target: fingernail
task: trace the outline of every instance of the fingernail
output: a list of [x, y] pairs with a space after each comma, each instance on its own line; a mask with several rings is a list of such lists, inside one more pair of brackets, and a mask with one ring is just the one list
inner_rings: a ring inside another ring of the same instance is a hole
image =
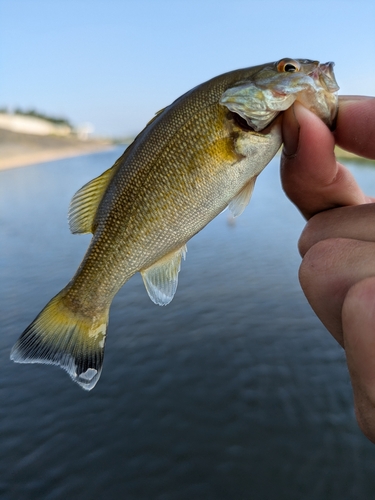
[[300, 127], [298, 121], [296, 117], [295, 110], [296, 102], [284, 113], [283, 122], [283, 126], [282, 130], [284, 147], [283, 148], [283, 154], [288, 157], [292, 156], [296, 154], [298, 148]]

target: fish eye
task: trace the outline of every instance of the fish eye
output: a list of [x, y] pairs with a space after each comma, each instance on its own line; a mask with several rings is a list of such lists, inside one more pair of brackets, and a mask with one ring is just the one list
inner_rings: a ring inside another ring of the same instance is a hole
[[300, 71], [300, 65], [298, 61], [290, 59], [281, 59], [277, 64], [277, 70], [280, 72], [288, 72], [292, 73]]

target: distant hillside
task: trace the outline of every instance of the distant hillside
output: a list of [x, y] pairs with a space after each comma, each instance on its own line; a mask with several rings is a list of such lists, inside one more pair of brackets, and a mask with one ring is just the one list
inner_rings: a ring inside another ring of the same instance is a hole
[[66, 118], [50, 116], [32, 109], [25, 111], [17, 108], [12, 112], [4, 108], [0, 108], [0, 129], [7, 130], [18, 133], [44, 136], [48, 135], [63, 136], [75, 135], [81, 139], [86, 140], [94, 131], [94, 126], [88, 122], [75, 128]]
[[6, 109], [0, 109], [0, 113], [5, 114], [9, 114], [39, 118], [43, 120], [47, 121], [56, 125], [64, 125], [69, 127], [73, 130], [73, 127], [70, 122], [66, 119], [61, 117], [53, 117], [37, 111], [34, 109], [27, 110], [23, 110], [19, 108], [15, 108], [13, 113], [9, 113]]
[[59, 121], [52, 121], [43, 117], [27, 114], [20, 114], [0, 113], [0, 128], [14, 132], [36, 135], [50, 135], [67, 136], [73, 133], [73, 128], [67, 122]]
[[71, 134], [66, 136], [52, 135], [40, 135], [28, 133], [15, 132], [0, 127], [0, 170], [10, 168], [48, 161], [56, 159], [110, 149], [113, 145], [112, 141], [101, 139], [93, 139], [81, 140], [78, 136]]

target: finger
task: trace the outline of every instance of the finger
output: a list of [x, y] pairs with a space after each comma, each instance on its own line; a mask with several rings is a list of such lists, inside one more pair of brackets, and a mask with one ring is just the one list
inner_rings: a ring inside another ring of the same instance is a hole
[[375, 159], [375, 98], [362, 96], [339, 96], [339, 110], [337, 118], [336, 128], [334, 134], [337, 144], [344, 149], [366, 158]]
[[371, 277], [359, 282], [350, 289], [344, 301], [342, 315], [344, 338], [347, 361], [353, 389], [357, 420], [364, 434], [375, 443], [375, 278]]
[[350, 207], [343, 207], [319, 213], [310, 219], [307, 223], [301, 235], [299, 242], [299, 251], [303, 257], [309, 249], [319, 241], [331, 238], [347, 238], [364, 241], [375, 242], [375, 203], [366, 204]]
[[350, 288], [358, 282], [370, 276], [375, 276], [375, 263], [374, 259], [375, 249], [375, 243], [345, 239], [326, 239], [312, 246], [303, 259], [301, 265], [299, 275], [301, 286], [311, 306], [321, 321], [339, 343], [344, 345], [341, 314], [344, 300]]
[[[326, 125], [314, 114], [296, 102], [292, 108], [284, 112], [283, 126], [284, 150], [281, 159], [281, 177], [284, 190], [287, 195], [307, 219], [321, 211], [341, 206], [362, 204], [367, 201], [366, 197], [351, 174], [344, 166], [337, 162], [334, 153], [334, 138]], [[297, 142], [297, 147], [293, 155], [292, 152]]]

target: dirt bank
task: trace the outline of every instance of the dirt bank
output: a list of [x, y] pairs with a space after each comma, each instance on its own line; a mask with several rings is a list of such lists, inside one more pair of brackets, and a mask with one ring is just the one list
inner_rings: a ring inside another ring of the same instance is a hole
[[18, 167], [74, 156], [87, 154], [113, 148], [114, 146], [112, 142], [101, 139], [91, 139], [83, 141], [73, 136], [66, 137], [50, 136], [41, 136], [11, 132], [11, 131], [0, 129], [0, 170]]

